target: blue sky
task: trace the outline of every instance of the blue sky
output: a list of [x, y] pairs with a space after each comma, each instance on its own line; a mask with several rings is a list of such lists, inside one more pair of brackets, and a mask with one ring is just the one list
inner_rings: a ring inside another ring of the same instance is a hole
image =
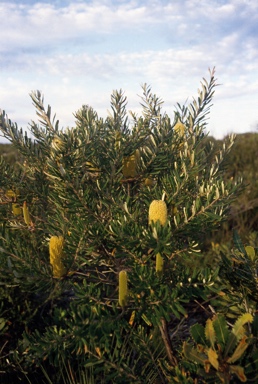
[[172, 117], [176, 102], [183, 103], [197, 95], [197, 89], [202, 78], [209, 78], [208, 68], [216, 67], [216, 76], [220, 85], [216, 90], [208, 126], [209, 133], [218, 138], [232, 132], [240, 133], [257, 130], [258, 123], [258, 2], [251, 0], [128, 0], [78, 1], [60, 0], [54, 1], [10, 0], [0, 2], [1, 23], [0, 28], [0, 108], [6, 111], [10, 119], [25, 129], [30, 121], [37, 119], [29, 94], [33, 89], [43, 91], [46, 107], [49, 103], [63, 127], [75, 125], [73, 113], [84, 104], [89, 104], [104, 118], [110, 105], [110, 95], [114, 89], [123, 89], [128, 99], [128, 109], [140, 113], [140, 104], [141, 86], [144, 82], [151, 86], [153, 91], [164, 100], [164, 110]]

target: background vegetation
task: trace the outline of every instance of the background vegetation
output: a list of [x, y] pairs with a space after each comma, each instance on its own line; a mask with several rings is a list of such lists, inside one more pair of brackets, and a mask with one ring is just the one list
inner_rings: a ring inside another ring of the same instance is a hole
[[[222, 224], [221, 228], [216, 229], [207, 240], [207, 247], [213, 242], [218, 242], [223, 244], [232, 242], [232, 229], [235, 228], [244, 241], [248, 241], [250, 237], [255, 237], [258, 230], [258, 133], [252, 132], [236, 134], [235, 142], [225, 161], [224, 176], [226, 180], [232, 178], [243, 181], [244, 189], [237, 195], [235, 200], [232, 204], [226, 222]], [[19, 166], [22, 156], [12, 144], [0, 144], [0, 155], [5, 159], [7, 163], [16, 167]], [[203, 142], [213, 143], [215, 153], [224, 140], [217, 140], [213, 137], [209, 136]]]

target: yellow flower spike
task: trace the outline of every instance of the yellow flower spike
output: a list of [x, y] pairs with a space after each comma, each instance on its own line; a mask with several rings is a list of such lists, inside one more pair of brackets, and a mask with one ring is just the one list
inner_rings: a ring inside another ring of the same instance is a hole
[[125, 157], [123, 159], [123, 170], [122, 168], [123, 176], [126, 178], [132, 178], [136, 176], [137, 175], [139, 159], [140, 159], [140, 155], [139, 150], [136, 150], [131, 156]]
[[174, 127], [174, 131], [180, 136], [178, 137], [183, 137], [185, 132], [186, 127], [185, 126], [179, 119], [178, 121], [175, 125]]
[[149, 210], [149, 224], [158, 222], [159, 221], [161, 226], [163, 226], [166, 224], [167, 220], [167, 206], [164, 200], [153, 200], [150, 205]]
[[25, 223], [29, 226], [30, 226], [31, 222], [31, 220], [29, 212], [26, 201], [23, 204], [23, 215]]
[[118, 301], [120, 306], [124, 307], [126, 304], [128, 294], [127, 277], [127, 272], [124, 270], [123, 270], [119, 272], [119, 299]]
[[163, 271], [164, 261], [160, 253], [157, 253], [156, 256], [156, 272], [158, 275], [162, 275]]
[[10, 189], [6, 191], [5, 196], [11, 198], [16, 198], [17, 197], [16, 193], [12, 190]]
[[22, 215], [23, 211], [19, 204], [15, 203], [13, 203], [12, 206], [12, 212], [15, 216]]
[[52, 236], [50, 239], [49, 243], [50, 263], [52, 265], [53, 271], [53, 277], [56, 278], [60, 278], [67, 274], [67, 270], [62, 261], [64, 255], [63, 254], [64, 240], [63, 236]]

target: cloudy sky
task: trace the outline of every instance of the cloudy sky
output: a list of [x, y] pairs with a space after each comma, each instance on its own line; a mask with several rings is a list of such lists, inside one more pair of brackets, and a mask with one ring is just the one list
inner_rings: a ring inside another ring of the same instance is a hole
[[208, 126], [209, 133], [219, 139], [230, 132], [240, 133], [258, 129], [258, 2], [254, 0], [93, 0], [86, 1], [78, 0], [35, 1], [30, 0], [0, 0], [0, 108], [6, 111], [11, 120], [17, 122], [18, 126], [26, 128], [29, 122], [37, 118], [29, 94], [33, 89], [43, 91], [46, 106], [50, 104], [62, 127], [73, 126], [74, 122], [73, 113], [84, 104], [89, 104], [104, 118], [110, 105], [110, 95], [114, 89], [123, 89], [128, 99], [128, 109], [140, 113], [141, 84], [146, 83], [151, 86], [153, 91], [164, 100], [164, 110], [172, 117], [176, 102], [182, 103], [197, 95], [197, 89], [203, 77], [209, 79], [208, 68], [216, 67], [216, 76], [220, 85], [216, 90]]

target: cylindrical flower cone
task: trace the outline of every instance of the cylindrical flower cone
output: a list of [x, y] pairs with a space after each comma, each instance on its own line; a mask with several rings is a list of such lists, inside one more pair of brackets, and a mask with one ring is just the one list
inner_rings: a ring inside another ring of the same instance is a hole
[[163, 258], [160, 253], [157, 253], [156, 256], [156, 271], [157, 275], [161, 276], [163, 272], [164, 262]]
[[155, 183], [155, 181], [150, 177], [148, 177], [144, 179], [144, 185], [150, 187], [152, 187]]
[[22, 215], [23, 211], [20, 205], [16, 203], [13, 203], [12, 206], [12, 211], [15, 216]]
[[132, 178], [136, 176], [137, 175], [137, 171], [140, 154], [139, 155], [139, 150], [136, 150], [135, 153], [130, 156], [126, 157], [123, 158], [123, 165], [122, 172], [124, 177], [127, 178]]
[[167, 207], [165, 201], [161, 200], [153, 200], [150, 205], [149, 210], [149, 224], [158, 222], [159, 221], [161, 226], [163, 226], [166, 224], [167, 220]]
[[10, 189], [6, 191], [5, 196], [11, 198], [16, 198], [17, 195], [16, 194], [13, 190]]
[[174, 129], [174, 130], [179, 136], [180, 137], [184, 136], [185, 132], [185, 126], [180, 120], [175, 124]]
[[250, 246], [246, 246], [245, 249], [246, 252], [249, 258], [253, 261], [254, 261], [256, 257], [255, 252], [255, 251], [254, 247]]
[[128, 292], [127, 279], [127, 272], [123, 270], [119, 272], [119, 305], [123, 307], [126, 305]]
[[53, 272], [53, 277], [58, 278], [60, 278], [64, 276], [67, 272], [67, 270], [62, 261], [63, 257], [64, 238], [61, 236], [52, 236], [50, 239], [49, 245], [50, 261], [51, 266], [52, 264]]
[[31, 222], [31, 220], [29, 212], [26, 201], [23, 204], [23, 214], [25, 223], [29, 226], [30, 226]]

